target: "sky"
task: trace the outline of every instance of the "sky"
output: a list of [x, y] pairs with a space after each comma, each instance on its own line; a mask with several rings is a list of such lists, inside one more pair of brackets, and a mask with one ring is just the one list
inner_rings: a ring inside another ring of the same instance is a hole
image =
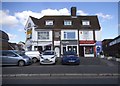
[[70, 10], [73, 6], [77, 7], [77, 15], [97, 15], [99, 20], [100, 25], [102, 30], [102, 38], [101, 40], [105, 39], [109, 39], [114, 38], [118, 36], [118, 25], [120, 26], [120, 24], [118, 24], [118, 6], [118, 2], [2, 2], [2, 8], [0, 11], [0, 16], [2, 16], [2, 20], [0, 20], [0, 25], [2, 25], [2, 30], [8, 34], [9, 36], [10, 42], [14, 42], [17, 43], [21, 41], [25, 42], [26, 37], [24, 28], [29, 16], [32, 16], [36, 18], [40, 18], [45, 15], [70, 15]]

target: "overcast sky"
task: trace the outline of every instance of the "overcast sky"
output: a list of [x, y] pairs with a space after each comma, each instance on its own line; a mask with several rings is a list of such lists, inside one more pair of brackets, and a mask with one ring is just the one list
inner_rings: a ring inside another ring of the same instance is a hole
[[2, 25], [2, 30], [6, 32], [9, 36], [10, 40], [8, 41], [13, 42], [17, 42], [21, 41], [25, 42], [25, 33], [24, 28], [27, 20], [29, 16], [34, 16], [32, 17], [40, 18], [45, 15], [70, 15], [70, 10], [72, 6], [78, 7], [77, 8], [77, 15], [98, 15], [98, 16], [102, 31], [102, 39], [114, 38], [118, 36], [118, 3], [116, 2], [2, 2], [2, 10], [0, 10], [0, 16], [2, 16], [2, 22], [0, 19], [0, 25]]

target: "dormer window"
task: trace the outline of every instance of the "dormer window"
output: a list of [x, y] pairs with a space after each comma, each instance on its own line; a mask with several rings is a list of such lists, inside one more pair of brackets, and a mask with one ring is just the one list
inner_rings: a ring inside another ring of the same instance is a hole
[[72, 25], [72, 21], [70, 20], [64, 20], [64, 25]]
[[82, 25], [88, 26], [89, 24], [90, 26], [90, 21], [88, 20], [82, 20]]
[[45, 25], [53, 25], [53, 20], [46, 20], [45, 23]]

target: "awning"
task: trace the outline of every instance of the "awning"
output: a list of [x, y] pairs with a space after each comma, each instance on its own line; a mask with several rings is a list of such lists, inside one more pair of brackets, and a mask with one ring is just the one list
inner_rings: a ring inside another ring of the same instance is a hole
[[51, 46], [52, 44], [52, 42], [38, 42], [40, 43], [35, 43], [34, 46]]
[[93, 40], [80, 40], [79, 45], [82, 46], [94, 46], [95, 45], [95, 41]]

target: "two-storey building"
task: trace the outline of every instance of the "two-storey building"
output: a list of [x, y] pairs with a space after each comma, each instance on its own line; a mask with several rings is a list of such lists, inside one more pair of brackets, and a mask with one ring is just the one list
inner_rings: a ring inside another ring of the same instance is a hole
[[69, 51], [75, 51], [78, 55], [86, 57], [94, 57], [96, 53], [96, 41], [100, 40], [98, 34], [99, 32], [100, 34], [100, 27], [98, 19], [96, 15], [88, 16], [84, 16], [76, 15], [76, 7], [72, 7], [71, 10], [71, 15], [66, 15], [48, 16], [43, 16], [42, 18], [38, 19], [30, 16], [25, 27], [26, 33], [26, 50], [37, 50], [42, 51], [51, 49], [56, 51], [56, 52], [59, 58], [62, 54], [64, 53], [62, 52]]

